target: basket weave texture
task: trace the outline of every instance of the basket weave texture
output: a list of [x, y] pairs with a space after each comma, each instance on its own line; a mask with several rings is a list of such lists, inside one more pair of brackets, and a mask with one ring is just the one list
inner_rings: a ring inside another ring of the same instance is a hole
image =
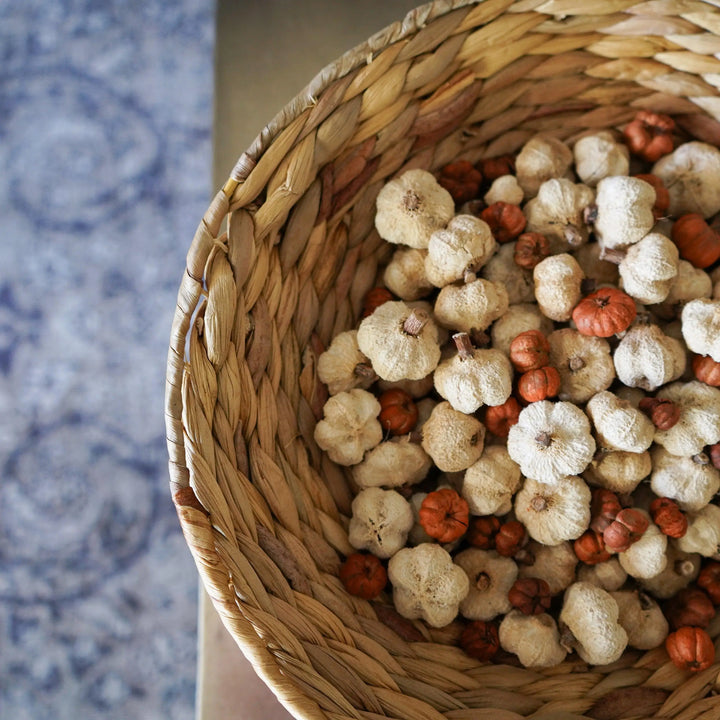
[[[168, 359], [166, 411], [172, 493], [183, 531], [205, 586], [225, 626], [282, 703], [298, 718], [436, 720], [568, 720], [577, 718], [719, 720], [718, 663], [693, 677], [674, 667], [662, 647], [649, 652], [629, 651], [613, 666], [590, 667], [575, 658], [547, 671], [473, 661], [456, 646], [460, 623], [436, 631], [421, 622], [398, 621], [388, 596], [372, 603], [347, 595], [336, 575], [343, 555], [351, 552], [346, 531], [352, 495], [346, 474], [319, 451], [312, 434], [327, 394], [316, 373], [317, 358], [335, 334], [356, 325], [363, 298], [392, 252], [374, 230], [374, 201], [386, 180], [413, 166], [433, 171], [458, 157], [472, 161], [514, 151], [539, 131], [570, 141], [589, 130], [624, 126], [640, 108], [671, 114], [685, 135], [720, 145], [720, 0], [604, 0], [592, 3], [582, 0], [442, 0], [421, 7], [329, 66], [267, 126], [239, 161], [202, 220], [190, 249], [179, 293]], [[720, 658], [720, 622], [710, 629]]]

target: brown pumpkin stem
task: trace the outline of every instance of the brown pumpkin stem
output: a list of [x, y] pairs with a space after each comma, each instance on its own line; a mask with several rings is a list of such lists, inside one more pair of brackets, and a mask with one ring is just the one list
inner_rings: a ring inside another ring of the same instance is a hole
[[421, 431], [413, 430], [406, 436], [409, 442], [415, 444], [421, 444], [423, 436]]
[[565, 239], [569, 246], [574, 248], [578, 247], [583, 244], [583, 237], [581, 233], [578, 228], [573, 225], [566, 225], [564, 229], [564, 235]]
[[695, 564], [690, 560], [686, 559], [676, 561], [674, 568], [676, 573], [683, 577], [690, 577], [694, 574], [695, 570]]
[[538, 444], [545, 448], [551, 447], [552, 439], [552, 435], [547, 431], [542, 431], [536, 435], [535, 440]]
[[560, 623], [559, 630], [560, 630], [559, 643], [567, 652], [572, 653], [577, 646], [577, 640], [576, 638], [568, 626], [564, 623]]
[[356, 365], [354, 369], [354, 374], [359, 377], [364, 377], [366, 378], [375, 377], [375, 372], [371, 365], [361, 362]]
[[523, 548], [516, 553], [513, 559], [517, 564], [529, 566], [534, 564], [535, 560], [535, 556], [529, 549]]
[[405, 321], [403, 325], [403, 331], [407, 334], [413, 336], [418, 336], [424, 327], [430, 320], [429, 314], [424, 310], [415, 308]]
[[453, 341], [454, 341], [458, 351], [459, 357], [463, 360], [469, 359], [473, 357], [473, 347], [469, 334], [464, 332], [457, 333], [452, 336]]
[[422, 204], [422, 200], [420, 196], [413, 190], [408, 190], [408, 192], [404, 195], [403, 200], [403, 208], [409, 213], [413, 213], [417, 212], [420, 208]]
[[477, 275], [475, 271], [469, 268], [465, 270], [463, 277], [464, 284], [469, 284], [477, 280]]
[[536, 495], [531, 499], [530, 505], [533, 510], [537, 512], [541, 512], [547, 509], [548, 505], [547, 500], [544, 496], [540, 495]]
[[594, 225], [598, 218], [598, 207], [594, 202], [583, 209], [583, 222], [587, 225]]
[[479, 591], [483, 592], [487, 590], [491, 587], [492, 583], [490, 576], [486, 572], [481, 572], [476, 576], [475, 586]]
[[619, 249], [613, 249], [607, 248], [603, 246], [598, 259], [603, 260], [610, 262], [614, 264], [620, 264], [625, 257], [627, 251]]
[[570, 359], [568, 364], [569, 368], [572, 372], [576, 372], [582, 369], [586, 366], [585, 362], [581, 357], [575, 356]]
[[694, 463], [701, 465], [705, 465], [709, 464], [710, 460], [706, 453], [702, 452], [695, 455], [691, 458]]

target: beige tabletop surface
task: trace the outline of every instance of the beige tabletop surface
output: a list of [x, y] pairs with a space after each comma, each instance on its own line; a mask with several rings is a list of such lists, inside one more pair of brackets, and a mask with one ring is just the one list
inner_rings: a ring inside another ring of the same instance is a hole
[[[218, 0], [216, 52], [213, 190], [222, 186], [237, 159], [259, 132], [323, 67], [421, 3], [415, 0]], [[292, 717], [257, 676], [221, 623], [203, 589], [200, 593], [198, 676], [196, 715], [199, 720], [286, 720]]]

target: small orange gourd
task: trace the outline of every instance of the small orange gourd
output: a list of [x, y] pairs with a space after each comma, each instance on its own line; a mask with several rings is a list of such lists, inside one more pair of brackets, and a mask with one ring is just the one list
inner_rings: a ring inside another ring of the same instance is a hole
[[675, 426], [679, 420], [681, 412], [679, 406], [669, 399], [645, 397], [641, 399], [638, 406], [640, 410], [646, 414], [657, 428], [661, 430], [668, 430]]
[[705, 592], [698, 587], [691, 586], [681, 590], [666, 603], [664, 613], [672, 629], [676, 630], [684, 626], [707, 628], [715, 614], [715, 609], [711, 600]]
[[491, 182], [500, 177], [515, 173], [515, 156], [511, 154], [506, 154], [491, 158], [487, 158], [479, 162], [479, 169], [482, 173], [486, 181]]
[[573, 542], [573, 547], [575, 554], [580, 561], [588, 565], [594, 565], [610, 560], [611, 554], [606, 550], [602, 535], [594, 530], [589, 529]]
[[468, 503], [454, 490], [450, 488], [442, 488], [428, 494], [423, 501], [418, 514], [420, 523], [427, 534], [442, 543], [448, 543], [458, 539], [467, 532], [469, 521], [469, 510]]
[[379, 595], [387, 584], [387, 572], [381, 561], [372, 554], [360, 553], [355, 553], [348, 556], [339, 571], [339, 577], [346, 589], [349, 593], [367, 600], [373, 599]]
[[699, 213], [691, 213], [682, 216], [677, 219], [672, 228], [672, 240], [678, 248], [680, 256], [697, 268], [703, 269], [708, 267], [720, 259], [720, 235], [712, 228]]
[[661, 532], [669, 537], [680, 538], [686, 534], [688, 527], [688, 520], [686, 516], [675, 501], [670, 498], [664, 497], [654, 499], [650, 505], [650, 513], [654, 523], [657, 525]]
[[488, 224], [491, 230], [493, 236], [498, 243], [505, 243], [510, 241], [519, 236], [525, 228], [526, 224], [526, 219], [522, 210], [519, 206], [501, 201], [492, 204], [480, 213], [480, 218]]
[[507, 438], [510, 428], [518, 422], [519, 415], [522, 409], [516, 398], [510, 396], [506, 402], [501, 405], [488, 407], [485, 416], [485, 425], [487, 430], [497, 437], [503, 438]]
[[511, 520], [502, 524], [495, 536], [495, 548], [499, 555], [506, 557], [514, 557], [519, 550], [525, 545], [528, 539], [527, 532], [523, 524], [516, 520]]
[[655, 162], [665, 155], [671, 153], [674, 148], [672, 134], [675, 124], [672, 118], [667, 115], [654, 113], [642, 110], [638, 112], [633, 121], [624, 128], [623, 133], [626, 144], [632, 153], [650, 162]]
[[710, 356], [700, 355], [694, 355], [692, 362], [692, 366], [695, 377], [702, 382], [713, 387], [720, 387], [720, 363], [713, 360]]
[[552, 597], [548, 583], [544, 579], [528, 577], [526, 578], [520, 578], [516, 580], [508, 593], [508, 598], [513, 607], [517, 609], [525, 615], [535, 615], [544, 613], [548, 611], [552, 601]]
[[598, 533], [603, 533], [606, 528], [614, 521], [617, 515], [622, 509], [618, 496], [613, 492], [604, 488], [597, 488], [592, 491], [591, 508], [591, 517], [590, 528]]
[[412, 397], [406, 392], [398, 388], [393, 388], [382, 393], [378, 399], [381, 409], [378, 419], [381, 425], [393, 435], [397, 436], [409, 433], [416, 425], [418, 418], [418, 409]]
[[541, 368], [523, 373], [518, 380], [518, 393], [525, 400], [530, 403], [535, 402], [556, 396], [560, 389], [561, 381], [559, 373], [557, 369], [551, 366], [546, 366]]
[[666, 639], [665, 646], [669, 656], [673, 663], [681, 669], [693, 672], [699, 672], [708, 668], [713, 664], [715, 657], [715, 651], [713, 642], [707, 631], [701, 628], [688, 626], [680, 628], [674, 632], [670, 633]]
[[472, 518], [466, 538], [469, 544], [480, 549], [490, 549], [494, 548], [495, 536], [500, 528], [501, 524], [499, 519], [493, 515], [477, 516]]
[[466, 626], [462, 632], [460, 638], [460, 646], [467, 655], [483, 662], [487, 662], [493, 658], [500, 647], [498, 630], [496, 625], [488, 621], [473, 621]]
[[629, 327], [635, 318], [637, 313], [635, 302], [628, 294], [616, 288], [608, 287], [603, 287], [582, 299], [576, 306], [571, 314], [578, 331], [583, 335], [605, 338], [624, 331]]
[[538, 330], [528, 330], [517, 335], [512, 341], [510, 345], [510, 359], [515, 369], [519, 372], [525, 372], [543, 367], [548, 365], [549, 361], [550, 344], [544, 334]]
[[697, 586], [704, 590], [715, 605], [720, 605], [720, 562], [711, 560], [703, 567], [697, 579]]
[[466, 160], [459, 160], [445, 165], [441, 170], [438, 179], [439, 184], [449, 192], [456, 204], [460, 204], [477, 198], [483, 178], [482, 174], [473, 164]]
[[540, 233], [534, 232], [528, 232], [520, 235], [517, 240], [514, 253], [514, 261], [518, 266], [531, 271], [537, 264], [550, 255], [551, 251], [549, 242], [545, 236]]
[[632, 508], [625, 508], [618, 513], [613, 521], [603, 532], [603, 540], [607, 549], [613, 552], [623, 552], [640, 539], [649, 526], [649, 522], [645, 516], [640, 512]]

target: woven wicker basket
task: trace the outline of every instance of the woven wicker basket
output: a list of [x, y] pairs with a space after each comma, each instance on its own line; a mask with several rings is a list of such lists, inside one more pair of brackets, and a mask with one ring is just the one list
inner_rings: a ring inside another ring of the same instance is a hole
[[[317, 356], [336, 333], [355, 325], [365, 295], [391, 252], [374, 230], [374, 199], [385, 180], [411, 166], [434, 170], [459, 156], [473, 161], [516, 150], [539, 130], [570, 141], [589, 129], [623, 126], [640, 107], [674, 115], [682, 134], [720, 144], [720, 0], [604, 0], [592, 3], [581, 0], [441, 0], [419, 8], [329, 66], [267, 126], [240, 160], [203, 218], [190, 249], [178, 299], [168, 363], [166, 413], [172, 492], [183, 530], [205, 586], [226, 627], [281, 702], [299, 719], [394, 718], [405, 720], [624, 718], [720, 720], [719, 663], [693, 677], [673, 667], [662, 647], [646, 653], [630, 650], [612, 667], [589, 667], [576, 658], [546, 671], [472, 661], [456, 647], [460, 623], [435, 631], [421, 622], [394, 622], [389, 596], [373, 604], [348, 595], [336, 576], [342, 555], [351, 552], [346, 531], [352, 493], [344, 473], [319, 452], [312, 436], [326, 393], [315, 372]], [[718, 645], [720, 624], [711, 629]]]

